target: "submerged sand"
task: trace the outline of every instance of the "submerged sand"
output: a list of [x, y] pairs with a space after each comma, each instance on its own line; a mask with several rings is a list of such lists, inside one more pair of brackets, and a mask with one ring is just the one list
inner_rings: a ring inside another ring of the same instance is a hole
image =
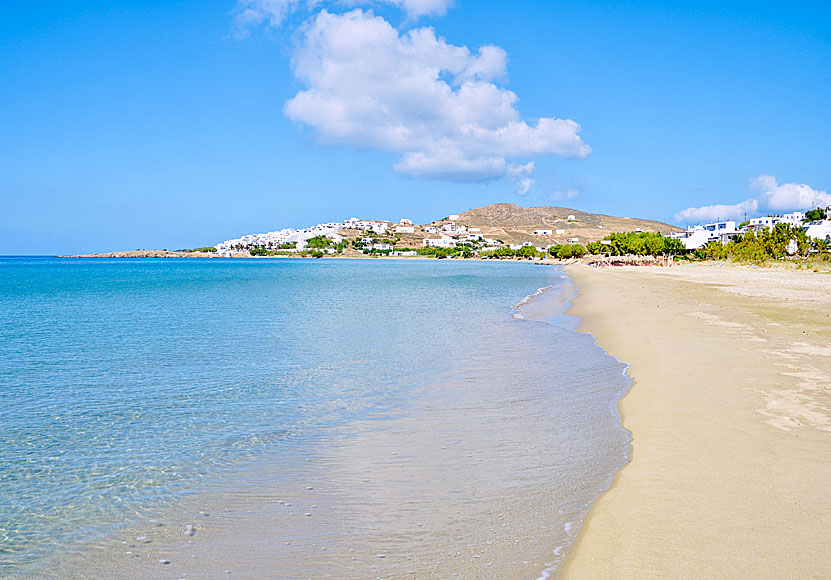
[[[408, 404], [392, 406], [359, 420], [325, 430], [319, 437], [260, 461], [144, 517], [114, 534], [104, 534], [96, 544], [59, 558], [48, 577], [141, 579], [214, 578], [347, 579], [396, 578], [545, 578], [562, 563], [593, 500], [609, 487], [613, 474], [626, 460], [628, 438], [609, 407], [628, 383], [621, 376], [622, 366], [596, 349], [591, 339], [538, 322], [562, 311], [572, 293], [565, 289], [540, 293], [518, 310], [524, 320], [507, 319], [477, 338], [479, 346], [436, 372], [432, 379], [407, 391]], [[550, 340], [560, 340], [555, 352]]]
[[567, 579], [720, 578], [827, 578], [831, 569], [831, 497], [828, 493], [831, 472], [831, 275], [794, 270], [702, 265], [673, 268], [622, 268], [594, 269], [580, 265], [567, 270], [580, 288], [572, 313], [583, 317], [582, 330], [593, 333], [601, 346], [631, 365], [629, 373], [635, 384], [620, 404], [624, 424], [634, 436], [631, 463], [620, 471], [612, 488], [596, 502], [560, 577]]

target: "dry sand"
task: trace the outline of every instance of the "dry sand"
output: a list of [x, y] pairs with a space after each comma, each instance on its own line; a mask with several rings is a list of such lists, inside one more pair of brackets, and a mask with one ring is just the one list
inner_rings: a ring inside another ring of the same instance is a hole
[[635, 384], [620, 405], [624, 424], [633, 434], [632, 461], [619, 473], [613, 486], [594, 506], [560, 577], [565, 579], [724, 578], [831, 578], [831, 343], [831, 275], [793, 270], [703, 265], [672, 268], [592, 268], [580, 265], [567, 268], [581, 292], [571, 313], [583, 317], [582, 330], [593, 333], [602, 347], [632, 365], [629, 372]]

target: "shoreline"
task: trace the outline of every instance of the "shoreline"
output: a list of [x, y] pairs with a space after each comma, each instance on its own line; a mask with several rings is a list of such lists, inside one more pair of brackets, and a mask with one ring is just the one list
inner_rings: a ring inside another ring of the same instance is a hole
[[828, 356], [830, 295], [827, 280], [810, 272], [706, 264], [668, 269], [648, 268], [595, 269], [576, 265], [564, 269], [580, 289], [568, 313], [581, 317], [580, 331], [591, 333], [608, 353], [630, 364], [628, 373], [634, 384], [618, 404], [624, 427], [633, 434], [631, 461], [616, 474], [612, 487], [593, 504], [577, 541], [568, 554], [560, 579], [650, 578], [747, 578], [823, 577], [831, 565], [826, 535], [831, 519], [831, 503], [825, 490], [831, 478], [831, 463], [826, 458], [831, 445], [831, 376], [821, 359]]
[[[269, 467], [243, 476], [245, 492], [223, 483], [151, 515], [145, 526], [130, 527], [114, 538], [102, 538], [95, 550], [76, 554], [64, 561], [65, 577], [80, 577], [91, 570], [116, 570], [125, 578], [162, 578], [197, 570], [220, 573], [227, 568], [246, 577], [264, 577], [265, 571], [279, 569], [285, 577], [301, 577], [298, 567], [282, 560], [286, 557], [301, 562], [309, 577], [400, 577], [414, 568], [424, 575], [543, 578], [555, 576], [591, 505], [608, 486], [627, 457], [616, 444], [604, 452], [595, 447], [581, 464], [599, 466], [611, 461], [606, 472], [586, 478], [561, 477], [549, 454], [558, 440], [548, 427], [558, 408], [570, 408], [567, 388], [560, 397], [546, 396], [550, 381], [522, 382], [538, 375], [519, 364], [514, 381], [505, 382], [500, 374], [518, 360], [498, 341], [487, 351], [504, 362], [495, 366], [492, 385], [475, 360], [455, 366], [436, 383], [416, 390], [415, 407], [400, 416], [397, 410], [390, 418], [368, 417], [329, 433], [333, 445], [301, 452], [290, 469]], [[525, 353], [535, 341], [545, 353], [550, 323], [563, 317], [567, 303], [575, 296], [569, 279], [560, 273], [562, 285], [554, 279], [510, 307], [523, 322], [505, 320], [499, 324], [514, 329], [514, 347]], [[586, 417], [609, 416], [609, 407], [620, 395], [611, 394]], [[576, 323], [568, 323], [566, 329], [582, 346], [565, 347], [579, 353], [594, 339], [571, 332]], [[604, 354], [596, 372], [620, 373], [620, 366]], [[560, 428], [582, 432], [585, 422], [577, 420]], [[573, 367], [580, 378], [595, 358]], [[611, 388], [615, 380], [610, 374], [597, 388]], [[349, 521], [350, 534], [344, 535], [337, 526]], [[367, 510], [387, 515], [381, 519], [365, 516]], [[617, 419], [613, 430], [624, 436]]]
[[[228, 257], [210, 253], [192, 252], [141, 251], [135, 252], [116, 252], [63, 256], [59, 258], [82, 259], [189, 259], [248, 260], [390, 260], [420, 261], [440, 259], [429, 256], [402, 256], [376, 255], [357, 253], [324, 255], [319, 257], [296, 255], [284, 255], [254, 256], [241, 253]], [[550, 257], [538, 258], [528, 258], [508, 257], [500, 258], [464, 257], [456, 256], [442, 259], [452, 261], [530, 262], [551, 265], [564, 265], [573, 263], [573, 260], [565, 260]]]

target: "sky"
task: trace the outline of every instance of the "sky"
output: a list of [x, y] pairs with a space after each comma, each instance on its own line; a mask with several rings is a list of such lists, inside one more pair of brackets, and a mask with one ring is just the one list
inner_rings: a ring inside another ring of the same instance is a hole
[[0, 13], [0, 254], [65, 254], [98, 251], [199, 247], [246, 234], [350, 218], [429, 221], [491, 203], [563, 206], [595, 213], [653, 219], [679, 225], [831, 206], [831, 2], [649, 2], [410, 0], [240, 0], [31, 2], [3, 0]]

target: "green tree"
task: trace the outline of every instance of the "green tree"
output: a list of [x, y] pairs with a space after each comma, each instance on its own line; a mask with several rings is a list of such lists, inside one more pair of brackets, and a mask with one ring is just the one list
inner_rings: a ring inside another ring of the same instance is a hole
[[308, 246], [308, 247], [312, 249], [323, 249], [335, 245], [335, 242], [331, 239], [325, 236], [316, 236], [306, 241]]

